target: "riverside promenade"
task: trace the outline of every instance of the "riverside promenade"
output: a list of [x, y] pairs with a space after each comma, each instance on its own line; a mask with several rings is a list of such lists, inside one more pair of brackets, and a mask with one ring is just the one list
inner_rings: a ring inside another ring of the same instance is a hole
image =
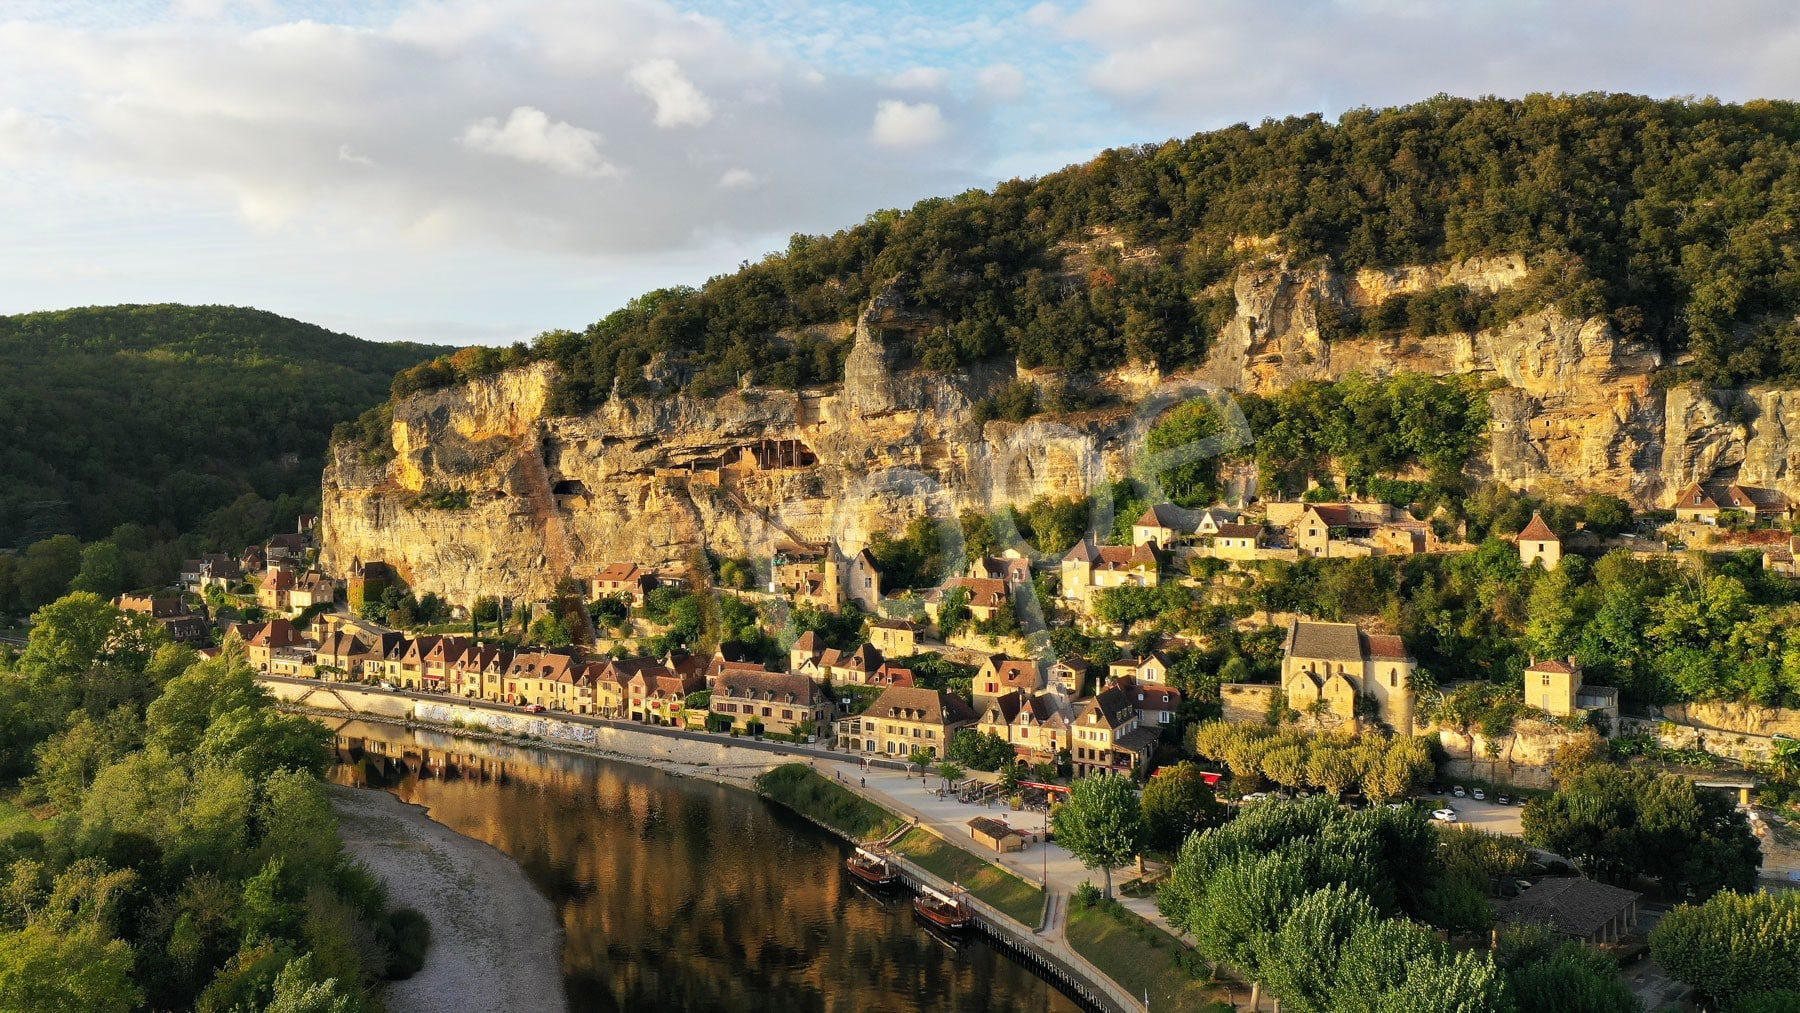
[[[529, 713], [520, 707], [414, 691], [259, 674], [258, 680], [284, 705], [320, 716], [383, 720], [508, 738], [529, 737], [525, 744], [574, 750], [748, 787], [762, 771], [787, 763], [801, 762], [950, 843], [1045, 890], [1044, 923], [1030, 927], [991, 911], [1054, 957], [1105, 983], [1115, 1004], [1129, 1010], [1143, 1009], [1142, 1001], [1129, 997], [1068, 943], [1065, 934], [1070, 897], [1085, 882], [1101, 883], [1102, 877], [1059, 846], [1041, 841], [1020, 852], [998, 855], [972, 841], [966, 822], [979, 815], [1000, 820], [1041, 836], [1047, 815], [999, 806], [968, 805], [935, 793], [944, 783], [936, 774], [911, 772], [900, 761], [863, 757], [823, 747], [773, 742], [562, 712]], [[1118, 897], [1122, 905], [1166, 931], [1176, 934], [1149, 898]], [[467, 714], [455, 724], [430, 716], [447, 705]], [[1115, 871], [1115, 888], [1136, 872], [1130, 868]]]

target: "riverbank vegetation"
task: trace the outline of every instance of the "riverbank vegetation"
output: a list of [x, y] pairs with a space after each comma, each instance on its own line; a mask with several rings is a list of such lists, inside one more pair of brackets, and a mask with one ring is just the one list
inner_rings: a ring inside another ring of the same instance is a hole
[[157, 623], [119, 611], [98, 596], [78, 592], [37, 611], [28, 647], [12, 669], [0, 672], [0, 776], [19, 779], [22, 797], [43, 813], [0, 841], [0, 1008], [21, 1011], [167, 1009], [328, 1009], [345, 1013], [377, 1009], [381, 981], [416, 968], [425, 930], [406, 914], [388, 912], [382, 885], [343, 853], [321, 775], [330, 761], [329, 732], [313, 721], [277, 712], [257, 684], [235, 640], [211, 661], [167, 642]]
[[899, 817], [819, 773], [809, 765], [795, 762], [775, 767], [759, 776], [756, 781], [756, 790], [764, 797], [858, 841], [876, 840], [887, 836], [899, 828], [901, 821]]

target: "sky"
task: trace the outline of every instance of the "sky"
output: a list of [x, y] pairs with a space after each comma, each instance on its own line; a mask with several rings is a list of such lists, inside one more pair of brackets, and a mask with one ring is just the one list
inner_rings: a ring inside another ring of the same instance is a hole
[[784, 247], [790, 233], [836, 231], [881, 208], [1056, 170], [1112, 146], [1147, 143], [1267, 117], [1404, 103], [1431, 96], [1603, 90], [1671, 96], [1800, 98], [1800, 7], [1778, 0], [1042, 0], [828, 3], [788, 0], [0, 0], [0, 313], [126, 302], [222, 303], [260, 307], [366, 337], [466, 344], [524, 340], [548, 328], [581, 328], [649, 288], [702, 281]]

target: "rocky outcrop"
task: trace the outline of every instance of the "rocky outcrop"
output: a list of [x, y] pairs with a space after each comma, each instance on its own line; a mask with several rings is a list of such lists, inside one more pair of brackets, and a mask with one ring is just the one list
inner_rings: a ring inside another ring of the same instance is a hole
[[[648, 396], [615, 397], [586, 416], [550, 417], [545, 411], [553, 368], [541, 363], [396, 404], [390, 464], [371, 466], [339, 447], [324, 479], [324, 548], [329, 566], [378, 557], [397, 565], [415, 585], [464, 603], [482, 595], [545, 597], [561, 576], [585, 574], [608, 560], [677, 563], [703, 547], [722, 554], [761, 554], [781, 540], [833, 538], [854, 547], [927, 511], [942, 516], [1054, 496], [1080, 496], [1121, 473], [1158, 400], [1198, 386], [1257, 393], [1357, 373], [1474, 374], [1492, 379], [1490, 444], [1473, 468], [1483, 476], [1548, 493], [1609, 492], [1654, 507], [1690, 481], [1729, 478], [1800, 494], [1800, 391], [1760, 388], [1738, 392], [1655, 386], [1658, 351], [1620, 336], [1605, 319], [1576, 319], [1549, 309], [1476, 334], [1323, 339], [1317, 321], [1322, 306], [1369, 307], [1396, 296], [1454, 284], [1496, 293], [1526, 277], [1523, 258], [1505, 257], [1342, 274], [1321, 266], [1291, 266], [1271, 252], [1231, 281], [1238, 309], [1197, 369], [1167, 377], [1140, 363], [1099, 380], [1125, 402], [1117, 409], [1022, 425], [976, 421], [975, 404], [1019, 371], [993, 366], [951, 376], [918, 370], [901, 360], [899, 338], [934, 324], [890, 291], [877, 296], [855, 322], [842, 385], [799, 393], [747, 388], [704, 399], [681, 392], [670, 363], [647, 367]], [[467, 492], [466, 509], [430, 509], [428, 492]], [[843, 325], [819, 325], [814, 336], [842, 334]]]
[[[395, 406], [393, 461], [379, 470], [362, 463], [350, 448], [338, 447], [324, 477], [323, 545], [326, 565], [340, 569], [353, 559], [385, 559], [416, 585], [463, 604], [481, 596], [545, 597], [562, 576], [581, 576], [614, 559], [663, 564], [687, 561], [702, 546], [722, 555], [767, 554], [779, 541], [831, 539], [855, 547], [928, 511], [940, 516], [1025, 503], [1044, 495], [1084, 495], [1119, 464], [1128, 442], [1127, 409], [1071, 422], [977, 423], [972, 408], [1005, 374], [930, 375], [899, 368], [889, 345], [893, 331], [919, 323], [878, 302], [858, 324], [841, 388], [803, 393], [746, 388], [706, 399], [675, 391], [644, 397], [614, 397], [592, 414], [549, 418], [543, 411], [551, 374], [541, 365], [411, 398]], [[450, 490], [468, 493], [466, 509], [430, 509], [416, 494]]]

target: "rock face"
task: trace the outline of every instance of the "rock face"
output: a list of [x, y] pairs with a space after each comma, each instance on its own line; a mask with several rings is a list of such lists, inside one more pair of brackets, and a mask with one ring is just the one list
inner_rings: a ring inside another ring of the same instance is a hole
[[[1129, 408], [1056, 423], [975, 422], [972, 406], [1005, 375], [935, 376], [895, 369], [886, 337], [916, 323], [876, 303], [859, 323], [841, 388], [803, 393], [746, 388], [711, 399], [679, 393], [612, 399], [584, 417], [549, 417], [542, 411], [552, 374], [543, 364], [412, 398], [395, 406], [393, 461], [379, 468], [363, 464], [351, 448], [336, 447], [324, 478], [323, 544], [326, 566], [341, 570], [355, 558], [388, 560], [416, 587], [464, 604], [480, 596], [545, 597], [561, 576], [590, 574], [606, 562], [679, 563], [704, 547], [723, 555], [765, 554], [779, 541], [833, 539], [855, 547], [928, 511], [940, 516], [1027, 502], [1044, 495], [1084, 495], [1120, 464], [1131, 430]], [[421, 493], [466, 492], [467, 508], [433, 509], [420, 503]]]
[[[323, 542], [327, 565], [342, 568], [355, 558], [387, 560], [416, 586], [464, 604], [484, 595], [547, 597], [561, 576], [585, 576], [607, 561], [681, 562], [703, 547], [723, 555], [766, 554], [777, 541], [833, 538], [852, 548], [927, 511], [941, 517], [1049, 496], [1084, 496], [1124, 472], [1139, 435], [1170, 398], [1201, 388], [1267, 393], [1298, 382], [1362, 373], [1474, 374], [1493, 378], [1491, 446], [1471, 467], [1486, 477], [1548, 493], [1604, 492], [1656, 507], [1689, 481], [1727, 478], [1800, 495], [1800, 390], [1714, 391], [1652, 384], [1658, 352], [1622, 337], [1603, 319], [1575, 319], [1547, 310], [1487, 331], [1398, 339], [1322, 339], [1317, 325], [1320, 305], [1373, 306], [1390, 297], [1455, 283], [1491, 293], [1517, 283], [1528, 271], [1523, 258], [1507, 257], [1343, 274], [1322, 267], [1293, 267], [1274, 257], [1241, 270], [1232, 283], [1238, 309], [1199, 368], [1169, 377], [1137, 364], [1100, 381], [1125, 401], [1121, 408], [1023, 424], [975, 421], [974, 403], [1019, 372], [996, 366], [949, 376], [908, 369], [897, 358], [895, 337], [932, 324], [888, 293], [875, 298], [856, 323], [842, 386], [799, 393], [746, 388], [713, 398], [690, 397], [647, 370], [656, 394], [611, 400], [586, 416], [553, 418], [544, 412], [553, 368], [541, 363], [396, 404], [392, 462], [372, 467], [338, 446], [324, 477]], [[429, 494], [467, 493], [467, 508], [433, 510]]]

